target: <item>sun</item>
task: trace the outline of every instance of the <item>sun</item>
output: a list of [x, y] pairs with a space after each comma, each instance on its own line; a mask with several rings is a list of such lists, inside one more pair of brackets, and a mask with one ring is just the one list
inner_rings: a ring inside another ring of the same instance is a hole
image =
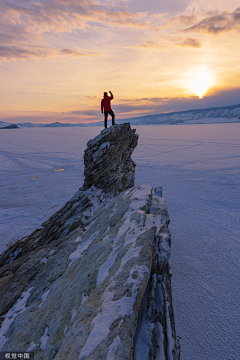
[[202, 66], [190, 71], [186, 74], [185, 75], [184, 83], [184, 87], [196, 95], [201, 99], [207, 91], [213, 84], [214, 83], [213, 76], [212, 72], [205, 66]]
[[192, 87], [195, 92], [201, 99], [203, 96], [207, 91], [210, 86], [211, 86], [210, 81], [209, 75], [206, 70], [202, 69], [195, 75], [192, 80]]

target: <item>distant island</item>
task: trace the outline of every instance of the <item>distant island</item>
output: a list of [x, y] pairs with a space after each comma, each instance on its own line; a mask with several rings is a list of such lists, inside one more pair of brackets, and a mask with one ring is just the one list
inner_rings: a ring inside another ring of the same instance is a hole
[[19, 126], [16, 124], [12, 124], [4, 127], [0, 127], [0, 129], [19, 129]]
[[[117, 124], [122, 124], [128, 122], [133, 126], [138, 125], [164, 125], [197, 124], [231, 123], [240, 123], [240, 104], [235, 105], [220, 107], [215, 107], [202, 109], [198, 109], [158, 114], [148, 115], [138, 117], [123, 119], [116, 118]], [[78, 127], [99, 126], [103, 126], [103, 119], [102, 121], [87, 123], [75, 123], [77, 124], [57, 122], [51, 123], [33, 123], [29, 122], [19, 123], [11, 125], [8, 123], [0, 121], [0, 128], [45, 127]]]

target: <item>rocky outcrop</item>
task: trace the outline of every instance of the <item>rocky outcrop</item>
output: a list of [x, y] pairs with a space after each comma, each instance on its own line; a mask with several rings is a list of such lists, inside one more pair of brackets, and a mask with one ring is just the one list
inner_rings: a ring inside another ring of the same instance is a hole
[[[0, 323], [0, 351], [34, 351], [36, 360], [84, 359], [129, 360], [178, 359], [171, 293], [171, 278], [168, 261], [170, 254], [171, 241], [168, 212], [161, 188], [153, 189], [151, 185], [131, 186], [134, 176], [134, 166], [130, 157], [138, 138], [127, 123], [124, 127], [117, 125], [102, 131], [98, 137], [88, 143], [86, 167], [88, 175], [93, 171], [89, 159], [94, 156], [98, 177], [103, 187], [99, 189], [90, 174], [84, 185], [64, 207], [54, 215], [30, 236], [23, 239], [0, 257]], [[98, 168], [98, 164], [105, 164], [107, 157], [109, 151], [108, 173], [113, 170], [109, 183], [103, 180], [108, 178], [102, 165]], [[128, 181], [120, 181], [126, 174], [128, 166], [132, 172]], [[124, 138], [119, 135], [125, 131], [128, 146], [122, 144]], [[110, 146], [101, 148], [101, 144], [107, 143], [108, 135]], [[113, 139], [118, 152], [111, 148]]]
[[87, 189], [92, 186], [96, 186], [97, 188], [101, 188], [104, 192], [116, 195], [125, 190], [134, 186], [135, 172], [135, 167], [136, 165], [131, 158], [131, 155], [138, 142], [138, 137], [135, 133], [136, 130], [132, 130], [129, 123], [125, 123], [120, 125], [116, 125], [102, 131], [100, 135], [91, 140], [87, 144], [87, 148], [84, 153], [84, 163], [85, 167], [84, 174], [85, 178], [84, 182], [83, 189]]
[[[131, 154], [137, 145], [138, 137], [129, 124], [116, 125], [104, 130], [96, 137], [88, 142], [84, 155], [85, 171], [84, 169], [85, 179], [84, 184], [74, 196], [71, 200], [66, 203], [64, 207], [54, 214], [46, 221], [42, 224], [42, 228], [36, 230], [29, 236], [20, 241], [14, 246], [0, 257], [0, 268], [5, 265], [35, 249], [48, 245], [70, 233], [75, 229], [83, 227], [85, 223], [94, 212], [109, 198], [114, 196], [124, 190], [134, 186], [135, 168], [135, 164], [131, 158]], [[21, 245], [24, 241], [24, 247]]]

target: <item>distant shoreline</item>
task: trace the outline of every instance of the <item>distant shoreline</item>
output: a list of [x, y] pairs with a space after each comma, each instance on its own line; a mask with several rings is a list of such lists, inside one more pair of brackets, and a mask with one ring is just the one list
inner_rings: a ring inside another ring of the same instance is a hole
[[[116, 112], [116, 123], [121, 124], [130, 122], [131, 126], [142, 125], [166, 125], [203, 124], [226, 123], [240, 123], [240, 104], [230, 106], [199, 109], [190, 110], [175, 112], [147, 115], [132, 118], [122, 119], [118, 119], [118, 115]], [[41, 127], [82, 127], [103, 126], [103, 120], [95, 122], [85, 123], [65, 123], [61, 122], [45, 123], [34, 123], [30, 122], [16, 123], [14, 124], [10, 122], [10, 119], [6, 119], [6, 121], [0, 121], [0, 128], [16, 128], [16, 126], [20, 128]]]

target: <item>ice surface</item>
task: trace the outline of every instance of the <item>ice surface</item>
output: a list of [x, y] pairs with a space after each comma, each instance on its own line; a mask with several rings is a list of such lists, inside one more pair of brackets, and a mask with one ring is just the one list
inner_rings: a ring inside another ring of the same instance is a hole
[[[5, 244], [11, 239], [18, 239], [29, 234], [37, 228], [67, 202], [82, 185], [84, 180], [83, 171], [84, 166], [83, 161], [83, 154], [88, 140], [96, 136], [101, 128], [97, 127], [95, 128], [82, 128], [82, 132], [75, 128], [58, 129], [44, 128], [33, 129], [23, 128], [16, 131], [6, 129], [0, 133], [0, 168], [1, 186], [0, 209], [0, 226], [1, 230], [0, 239], [0, 254], [6, 249]], [[53, 171], [64, 167], [65, 171]], [[37, 177], [37, 179], [27, 179], [32, 177]]]
[[[209, 125], [134, 126], [139, 134], [139, 143], [132, 156], [137, 165], [135, 181], [136, 185], [145, 183], [163, 187], [163, 195], [166, 200], [171, 221], [169, 226], [172, 234], [172, 253], [170, 259], [172, 277], [173, 299], [177, 335], [181, 337], [181, 360], [235, 360], [239, 358], [239, 342], [240, 324], [239, 317], [240, 267], [239, 263], [240, 249], [240, 194], [239, 190], [240, 124], [207, 124]], [[95, 137], [102, 128], [96, 127], [87, 128], [23, 128], [16, 131], [5, 130], [0, 133], [0, 165], [1, 187], [0, 210], [0, 252], [4, 251], [6, 244], [10, 239], [23, 237], [37, 228], [70, 199], [83, 183], [83, 154], [88, 140]], [[52, 171], [63, 167], [66, 171]], [[37, 179], [26, 179], [29, 177], [37, 177]]]

